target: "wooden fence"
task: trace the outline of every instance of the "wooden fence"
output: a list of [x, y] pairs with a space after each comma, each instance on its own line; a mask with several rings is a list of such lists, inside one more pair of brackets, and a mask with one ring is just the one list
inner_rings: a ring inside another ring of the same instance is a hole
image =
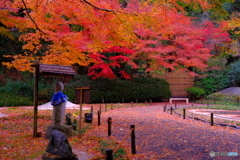
[[170, 90], [172, 94], [172, 97], [188, 97], [188, 95], [187, 91], [184, 90], [189, 87], [193, 87], [194, 85], [194, 77], [190, 75], [187, 73], [180, 73], [174, 72], [170, 72], [163, 75], [157, 75], [155, 74], [151, 76], [158, 78], [162, 78], [166, 80], [170, 85]]

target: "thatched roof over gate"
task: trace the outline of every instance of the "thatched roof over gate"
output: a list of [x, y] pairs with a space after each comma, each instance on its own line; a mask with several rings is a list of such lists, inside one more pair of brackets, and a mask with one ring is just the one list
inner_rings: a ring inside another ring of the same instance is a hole
[[70, 66], [61, 65], [49, 64], [39, 64], [39, 72], [42, 74], [59, 74], [72, 75], [76, 75], [76, 73], [74, 69]]

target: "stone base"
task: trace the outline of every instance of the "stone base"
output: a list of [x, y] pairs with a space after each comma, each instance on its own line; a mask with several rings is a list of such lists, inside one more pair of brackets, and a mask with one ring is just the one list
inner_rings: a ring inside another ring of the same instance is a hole
[[42, 160], [78, 160], [78, 158], [76, 154], [73, 154], [71, 158], [64, 158], [50, 154], [51, 153], [46, 153], [42, 155]]
[[50, 139], [52, 130], [54, 130], [54, 129], [58, 130], [62, 132], [68, 137], [72, 136], [73, 131], [73, 127], [70, 125], [66, 125], [62, 126], [49, 126], [46, 132], [45, 137], [46, 139]]

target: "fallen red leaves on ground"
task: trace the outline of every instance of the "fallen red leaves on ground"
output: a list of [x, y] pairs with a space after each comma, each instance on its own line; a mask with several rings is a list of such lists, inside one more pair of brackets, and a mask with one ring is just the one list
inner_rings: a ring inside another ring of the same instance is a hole
[[[74, 151], [80, 151], [87, 152], [91, 158], [96, 159], [104, 156], [105, 149], [115, 149], [119, 145], [129, 132], [131, 125], [135, 125], [137, 155], [131, 155], [130, 135], [122, 145], [121, 148], [125, 149], [125, 155], [120, 155], [118, 159], [134, 159], [138, 160], [153, 159], [210, 159], [210, 152], [236, 152], [240, 153], [239, 142], [240, 144], [239, 130], [216, 126], [210, 126], [209, 124], [189, 119], [183, 119], [174, 115], [170, 115], [169, 113], [163, 112], [163, 104], [158, 104], [144, 106], [144, 104], [132, 108], [130, 103], [127, 108], [119, 108], [115, 106], [115, 110], [108, 110], [111, 108], [109, 105], [107, 113], [102, 106], [101, 123], [100, 127], [97, 124], [97, 112], [99, 105], [94, 105], [94, 117], [93, 124], [84, 124], [84, 127], [88, 128], [86, 133], [84, 133], [82, 138], [80, 139], [75, 135], [68, 139]], [[46, 148], [49, 140], [42, 138], [32, 138], [32, 129], [33, 121], [32, 114], [32, 109], [8, 108], [0, 111], [9, 116], [0, 118], [0, 130], [1, 134], [0, 149], [1, 159], [32, 159], [40, 159]], [[43, 132], [51, 123], [51, 111], [39, 111], [38, 126], [38, 130]], [[108, 138], [107, 131], [107, 118], [112, 117], [112, 135]], [[226, 159], [239, 159], [239, 157], [222, 157]], [[78, 110], [67, 110], [67, 112], [74, 113], [78, 113]], [[103, 143], [110, 143], [104, 146]]]

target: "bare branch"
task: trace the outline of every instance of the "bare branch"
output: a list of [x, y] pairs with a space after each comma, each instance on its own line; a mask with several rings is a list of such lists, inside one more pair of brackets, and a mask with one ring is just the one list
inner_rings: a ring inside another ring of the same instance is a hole
[[113, 10], [111, 10], [100, 8], [94, 5], [86, 0], [83, 0], [83, 2], [87, 3], [89, 5], [98, 10], [100, 10], [108, 12], [116, 12]]
[[47, 35], [49, 35], [43, 31], [39, 28], [37, 24], [31, 16], [28, 9], [26, 4], [24, 0], [21, 0], [23, 4], [27, 14], [28, 15], [30, 19], [34, 24], [37, 29], [38, 30], [44, 34]]

